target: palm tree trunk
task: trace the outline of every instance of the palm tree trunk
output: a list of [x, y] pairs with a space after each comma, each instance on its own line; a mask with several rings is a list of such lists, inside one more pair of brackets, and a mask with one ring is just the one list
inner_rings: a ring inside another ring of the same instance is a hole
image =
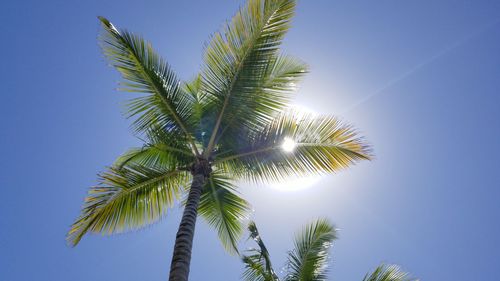
[[200, 161], [200, 163], [195, 164], [192, 169], [193, 179], [187, 201], [176, 237], [170, 271], [169, 281], [187, 281], [189, 274], [192, 246], [197, 216], [198, 207], [200, 200], [202, 189], [211, 171], [207, 161]]

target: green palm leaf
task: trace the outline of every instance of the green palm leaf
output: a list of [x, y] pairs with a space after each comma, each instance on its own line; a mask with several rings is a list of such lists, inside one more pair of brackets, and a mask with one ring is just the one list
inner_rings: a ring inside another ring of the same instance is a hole
[[[249, 0], [246, 6], [239, 11], [223, 31], [214, 35], [205, 52], [205, 66], [202, 72], [202, 90], [207, 93], [217, 109], [217, 118], [213, 120], [210, 138], [205, 155], [209, 155], [216, 145], [215, 141], [221, 132], [221, 128], [228, 126], [237, 119], [238, 126], [246, 126], [253, 128], [252, 124], [266, 123], [276, 110], [282, 109], [286, 101], [281, 94], [267, 93], [267, 97], [257, 95], [257, 90], [261, 88], [270, 63], [275, 60], [279, 46], [289, 27], [290, 20], [293, 15], [295, 4], [294, 0]], [[259, 100], [266, 99], [267, 104], [259, 104]]]
[[284, 280], [288, 281], [321, 281], [327, 279], [327, 275], [328, 251], [332, 244], [333, 240], [337, 239], [336, 229], [326, 219], [320, 219], [306, 226], [300, 234], [296, 236], [294, 244], [295, 244], [295, 248], [288, 254], [288, 261], [287, 263], [288, 273]]
[[147, 139], [144, 146], [140, 148], [131, 148], [122, 155], [115, 161], [114, 166], [119, 169], [128, 164], [133, 163], [150, 167], [159, 167], [169, 169], [173, 169], [179, 167], [183, 167], [187, 168], [197, 160], [187, 143], [181, 139], [180, 141], [175, 135], [160, 129], [155, 129], [147, 131]]
[[242, 276], [244, 280], [249, 281], [280, 281], [274, 270], [272, 266], [269, 253], [262, 239], [254, 222], [250, 222], [248, 229], [250, 233], [250, 237], [259, 245], [259, 249], [252, 249], [249, 251], [253, 254], [243, 256], [242, 260], [245, 264], [245, 270]]
[[408, 273], [403, 271], [396, 265], [389, 265], [381, 264], [371, 273], [367, 274], [363, 279], [363, 281], [409, 281], [416, 280], [409, 277]]
[[247, 142], [248, 135], [261, 130], [267, 125], [271, 119], [280, 113], [277, 111], [278, 105], [282, 109], [289, 104], [300, 80], [307, 71], [307, 65], [301, 61], [291, 56], [280, 55], [270, 61], [262, 78], [262, 82], [260, 86], [255, 88], [252, 95], [248, 94], [248, 100], [244, 101], [244, 106], [240, 107], [246, 111], [252, 111], [257, 113], [263, 109], [267, 110], [265, 118], [267, 122], [253, 122], [248, 112], [242, 112], [235, 108], [235, 111], [231, 113], [240, 116], [245, 116], [244, 120], [236, 119], [224, 120], [224, 124], [218, 137], [215, 142], [219, 151], [236, 150], [240, 148], [241, 143]]
[[181, 150], [176, 150], [176, 148], [163, 144], [148, 144], [142, 147], [138, 147], [129, 149], [115, 160], [114, 166], [119, 169], [123, 168], [123, 167], [132, 163], [149, 166], [153, 166], [172, 167], [181, 166], [187, 169], [191, 163], [194, 163], [195, 159], [192, 155], [185, 154], [181, 161], [177, 161], [176, 153], [181, 154], [186, 152]]
[[[349, 166], [361, 160], [370, 159], [370, 148], [352, 127], [344, 124], [337, 118], [330, 116], [317, 116], [290, 110], [276, 117], [267, 128], [253, 135], [247, 137], [247, 146], [235, 151], [224, 151], [215, 157], [215, 164], [221, 168], [240, 177], [256, 181], [278, 181], [290, 176], [303, 176], [314, 174], [332, 173]], [[282, 146], [287, 139], [295, 143], [294, 151], [285, 151]]]
[[210, 101], [208, 94], [202, 90], [202, 79], [201, 75], [197, 75], [193, 80], [186, 83], [184, 85], [185, 92], [191, 95], [193, 100], [191, 122], [193, 124], [195, 137], [197, 141], [203, 148], [208, 146], [209, 137], [210, 139], [209, 133], [212, 129], [213, 124], [216, 117], [217, 110], [214, 103]]
[[[146, 95], [132, 99], [128, 104], [128, 114], [137, 118], [133, 125], [137, 132], [146, 131], [152, 127], [157, 126], [183, 137], [190, 141], [192, 137], [189, 123], [192, 101], [191, 96], [185, 93], [180, 86], [180, 82], [168, 65], [153, 49], [151, 45], [140, 37], [125, 31], [119, 31], [105, 18], [99, 17], [104, 29], [100, 37], [100, 44], [105, 55], [113, 66], [121, 73], [124, 80], [121, 84], [124, 91], [146, 93]], [[197, 148], [193, 144], [193, 149]]]
[[242, 279], [246, 281], [274, 281], [271, 276], [270, 277], [267, 271], [266, 272], [265, 266], [262, 259], [262, 256], [258, 252], [251, 255], [242, 256], [242, 260], [245, 265], [245, 270], [242, 275]]
[[180, 193], [190, 178], [189, 174], [183, 171], [157, 168], [149, 168], [137, 165], [128, 165], [120, 169], [112, 168], [100, 175], [100, 185], [90, 188], [84, 203], [81, 214], [72, 225], [67, 237], [68, 243], [72, 246], [77, 245], [85, 233], [89, 232], [107, 234], [117, 233], [140, 228], [157, 221], [166, 213], [168, 207], [172, 206], [175, 199], [179, 197]]
[[199, 208], [198, 206], [199, 213], [209, 224], [217, 230], [220, 240], [227, 251], [231, 253], [237, 253], [237, 243], [243, 232], [243, 220], [249, 217], [250, 207], [249, 203], [240, 197], [235, 191], [235, 187], [231, 182], [229, 177], [217, 172], [213, 172], [202, 192]]

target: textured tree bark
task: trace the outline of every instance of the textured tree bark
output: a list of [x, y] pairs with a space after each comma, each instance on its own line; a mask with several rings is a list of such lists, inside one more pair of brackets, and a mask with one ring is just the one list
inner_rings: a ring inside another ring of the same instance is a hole
[[193, 179], [187, 201], [176, 237], [173, 254], [170, 270], [169, 281], [187, 281], [189, 274], [192, 246], [197, 216], [198, 207], [200, 200], [202, 190], [207, 178], [210, 174], [210, 167], [206, 161], [202, 161], [202, 162], [195, 164], [192, 169]]

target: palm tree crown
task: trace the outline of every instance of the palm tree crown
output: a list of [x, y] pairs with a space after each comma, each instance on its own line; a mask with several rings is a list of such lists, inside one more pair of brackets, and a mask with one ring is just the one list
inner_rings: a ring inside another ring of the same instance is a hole
[[[164, 59], [157, 54], [150, 44], [137, 35], [117, 28], [105, 18], [99, 17], [103, 29], [99, 39], [103, 52], [109, 61], [122, 75], [121, 90], [141, 94], [127, 102], [127, 117], [133, 118], [132, 128], [145, 142], [142, 147], [131, 149], [118, 158], [115, 163], [99, 176], [99, 185], [90, 188], [80, 215], [73, 224], [67, 236], [68, 243], [74, 247], [87, 232], [109, 234], [137, 229], [158, 221], [181, 196], [189, 193], [183, 220], [178, 235], [179, 241], [192, 239], [197, 213], [216, 229], [225, 248], [230, 252], [237, 253], [236, 243], [243, 231], [241, 219], [248, 216], [249, 205], [236, 191], [235, 181], [242, 180], [264, 182], [280, 180], [291, 175], [301, 176], [336, 172], [358, 161], [370, 158], [370, 148], [352, 127], [329, 115], [307, 115], [288, 108], [297, 84], [307, 71], [307, 66], [300, 60], [280, 53], [279, 47], [285, 34], [289, 28], [296, 4], [294, 0], [250, 0], [239, 11], [221, 32], [214, 34], [206, 47], [202, 71], [190, 82], [181, 82]], [[291, 153], [280, 148], [285, 138], [293, 140], [295, 148]], [[190, 239], [181, 239], [187, 230]]]

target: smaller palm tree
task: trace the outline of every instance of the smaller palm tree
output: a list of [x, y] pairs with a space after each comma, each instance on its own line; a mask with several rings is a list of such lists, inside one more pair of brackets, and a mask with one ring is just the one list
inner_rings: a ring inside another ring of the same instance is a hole
[[[258, 244], [259, 248], [249, 249], [250, 254], [242, 257], [245, 266], [245, 270], [242, 276], [245, 281], [326, 281], [328, 273], [329, 250], [337, 238], [337, 232], [334, 226], [327, 220], [323, 219], [319, 219], [305, 226], [302, 231], [295, 236], [294, 243], [294, 249], [288, 253], [288, 258], [286, 263], [284, 277], [280, 279], [273, 268], [271, 262], [270, 255], [262, 239], [254, 222], [251, 222], [248, 227], [250, 233], [250, 237]], [[410, 281], [415, 279], [409, 278], [409, 274], [401, 270], [398, 266], [381, 264], [372, 272], [367, 274], [362, 281]]]

